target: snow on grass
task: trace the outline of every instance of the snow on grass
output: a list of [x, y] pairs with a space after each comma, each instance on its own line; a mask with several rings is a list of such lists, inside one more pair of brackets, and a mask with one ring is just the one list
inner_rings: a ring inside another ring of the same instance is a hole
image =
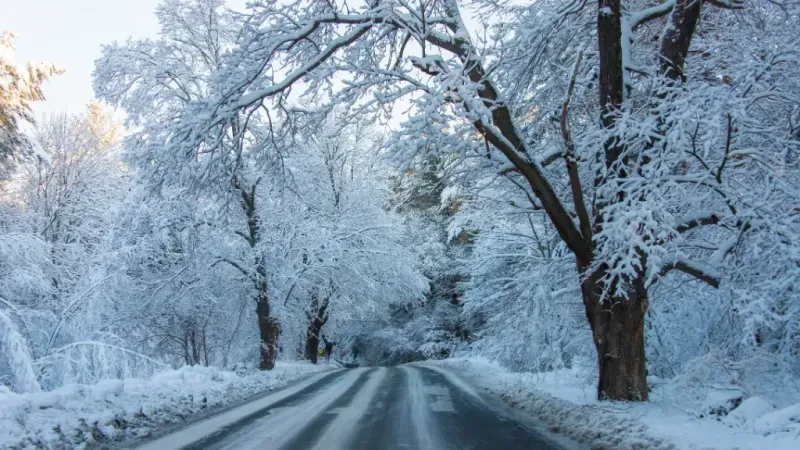
[[159, 373], [148, 379], [105, 380], [93, 385], [67, 385], [52, 391], [24, 394], [16, 394], [0, 386], [0, 448], [84, 448], [92, 444], [147, 436], [160, 426], [178, 423], [261, 392], [278, 388], [305, 376], [333, 368], [326, 364], [290, 363], [278, 362], [272, 371], [254, 372], [241, 375], [211, 367], [189, 366]]
[[[506, 403], [535, 417], [551, 431], [568, 437], [593, 449], [718, 449], [760, 450], [767, 448], [777, 450], [800, 448], [800, 403], [777, 409], [769, 399], [755, 396], [741, 400], [739, 393], [724, 389], [708, 391], [702, 407], [677, 401], [676, 385], [654, 378], [649, 380], [652, 389], [648, 403], [597, 402], [594, 381], [583, 371], [569, 369], [545, 373], [513, 373], [488, 360], [476, 358], [464, 358], [427, 363], [441, 366], [461, 376], [478, 388], [503, 399]], [[733, 408], [722, 415], [708, 413], [710, 408], [728, 405]]]

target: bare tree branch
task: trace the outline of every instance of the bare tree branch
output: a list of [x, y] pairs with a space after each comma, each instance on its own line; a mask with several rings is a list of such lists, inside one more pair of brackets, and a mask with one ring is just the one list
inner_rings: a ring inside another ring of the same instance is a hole
[[216, 261], [212, 263], [210, 267], [213, 267], [222, 262], [225, 262], [229, 264], [233, 267], [240, 271], [243, 275], [249, 279], [251, 278], [251, 274], [240, 265], [237, 263], [226, 258], [221, 258]]
[[692, 276], [697, 279], [704, 282], [710, 286], [718, 289], [719, 288], [722, 275], [712, 268], [681, 259], [662, 267], [656, 279], [661, 278], [673, 270], [677, 270]]
[[658, 5], [654, 6], [628, 15], [628, 24], [631, 30], [634, 30], [643, 24], [661, 17], [663, 17], [670, 13], [675, 5], [675, 0], [668, 0]]
[[570, 81], [565, 99], [562, 105], [560, 124], [562, 135], [565, 145], [565, 158], [571, 191], [575, 210], [578, 217], [581, 231], [585, 239], [591, 240], [592, 231], [591, 222], [584, 200], [578, 167], [578, 163], [575, 154], [575, 146], [570, 133], [568, 121], [568, 108], [572, 97], [583, 56], [582, 48], [578, 53]]

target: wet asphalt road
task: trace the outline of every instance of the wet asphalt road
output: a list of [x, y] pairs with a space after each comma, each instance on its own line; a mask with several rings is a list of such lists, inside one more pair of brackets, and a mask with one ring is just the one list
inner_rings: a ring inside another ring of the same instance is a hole
[[530, 423], [524, 424], [504, 412], [502, 407], [478, 394], [457, 377], [447, 372], [412, 365], [403, 367], [341, 370], [317, 376], [270, 395], [261, 400], [227, 412], [220, 418], [211, 418], [145, 445], [142, 449], [260, 449], [309, 450], [363, 449], [368, 450], [411, 449], [439, 450], [462, 449], [563, 449], [551, 437], [538, 431]]

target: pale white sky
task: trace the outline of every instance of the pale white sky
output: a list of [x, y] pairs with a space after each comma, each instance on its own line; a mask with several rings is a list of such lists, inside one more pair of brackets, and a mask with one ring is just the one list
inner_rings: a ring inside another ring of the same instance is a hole
[[[101, 45], [115, 41], [123, 41], [129, 37], [135, 38], [158, 37], [159, 26], [154, 12], [161, 0], [0, 0], [0, 29], [14, 32], [18, 36], [15, 40], [17, 63], [22, 64], [28, 61], [51, 61], [66, 70], [65, 74], [54, 77], [45, 84], [44, 91], [47, 100], [33, 104], [37, 116], [44, 114], [61, 112], [80, 113], [94, 97], [91, 82], [94, 62], [100, 55]], [[227, 4], [238, 9], [243, 7], [247, 0], [228, 0]], [[469, 11], [462, 10], [469, 27], [472, 22]]]
[[33, 60], [54, 62], [68, 72], [49, 80], [44, 89], [47, 100], [36, 104], [34, 111], [38, 114], [57, 112], [80, 112], [93, 98], [91, 79], [95, 59], [99, 58], [101, 44], [124, 40], [128, 37], [157, 37], [158, 23], [154, 13], [159, 0], [0, 0], [0, 30], [8, 30], [18, 35], [15, 41], [18, 64]]

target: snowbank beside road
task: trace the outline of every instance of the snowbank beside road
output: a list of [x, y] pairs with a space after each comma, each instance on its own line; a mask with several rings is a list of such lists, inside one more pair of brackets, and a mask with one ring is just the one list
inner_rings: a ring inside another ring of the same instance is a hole
[[[754, 396], [746, 399], [724, 415], [708, 414], [707, 405], [692, 411], [690, 405], [681, 405], [675, 398], [673, 389], [666, 383], [653, 380], [650, 402], [640, 404], [617, 402], [597, 402], [594, 384], [584, 374], [571, 370], [537, 374], [527, 373], [513, 373], [488, 360], [468, 358], [429, 362], [424, 364], [443, 367], [462, 376], [476, 387], [501, 398], [510, 405], [535, 417], [552, 432], [566, 436], [593, 449], [691, 449], [786, 450], [800, 448], [800, 404], [777, 409], [766, 398]], [[720, 397], [709, 401], [715, 405], [724, 404], [723, 391], [710, 391], [708, 397]]]
[[53, 391], [28, 394], [17, 394], [0, 387], [0, 448], [81, 448], [94, 443], [120, 440], [146, 436], [159, 426], [183, 422], [195, 415], [227, 405], [261, 392], [275, 389], [305, 376], [333, 368], [326, 364], [315, 365], [304, 363], [279, 363], [272, 371], [254, 372], [243, 375], [210, 367], [190, 366], [158, 373], [150, 379], [106, 380], [94, 385], [67, 385]]

